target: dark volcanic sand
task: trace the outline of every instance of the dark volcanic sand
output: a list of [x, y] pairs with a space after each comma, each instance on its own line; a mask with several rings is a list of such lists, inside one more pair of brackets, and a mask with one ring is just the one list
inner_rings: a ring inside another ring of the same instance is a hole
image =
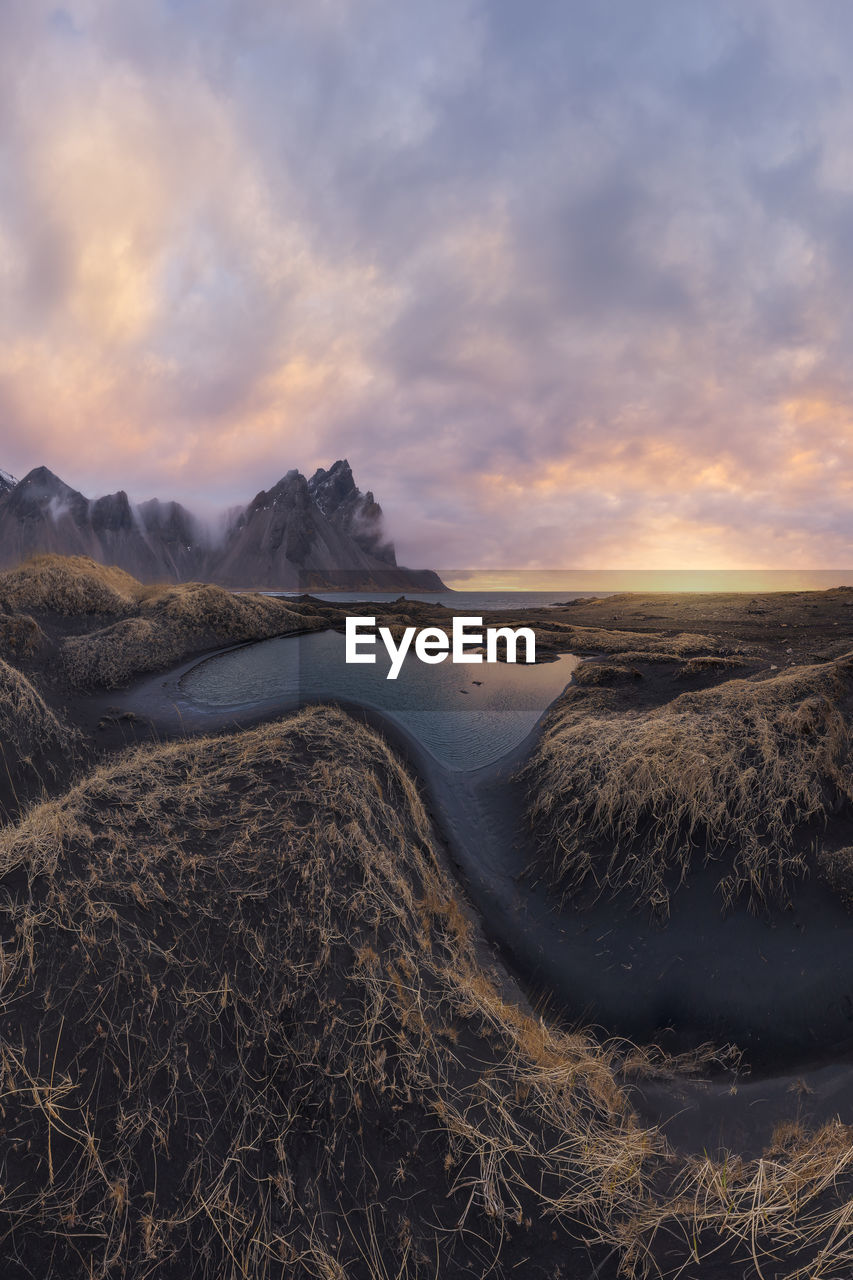
[[[665, 930], [623, 903], [601, 903], [584, 912], [552, 910], [557, 905], [520, 875], [531, 854], [523, 819], [521, 788], [510, 777], [532, 747], [534, 734], [510, 756], [476, 774], [451, 778], [399, 726], [361, 710], [395, 742], [420, 777], [436, 826], [476, 905], [487, 932], [533, 995], [574, 1021], [599, 1024], [606, 1033], [658, 1039], [672, 1050], [707, 1038], [737, 1041], [758, 1080], [706, 1084], [670, 1082], [645, 1086], [643, 1109], [650, 1119], [661, 1118], [673, 1139], [695, 1149], [720, 1141], [752, 1150], [764, 1144], [777, 1118], [797, 1113], [817, 1119], [851, 1112], [853, 1076], [842, 1063], [853, 1042], [853, 951], [851, 918], [816, 881], [800, 884], [795, 911], [758, 920], [741, 911], [723, 921], [708, 873], [693, 873], [688, 887], [675, 897], [672, 918]], [[686, 631], [718, 637], [726, 651], [745, 655], [745, 670], [675, 679], [678, 666], [636, 662], [643, 678], [630, 692], [637, 705], [659, 705], [685, 691], [718, 683], [732, 675], [768, 674], [796, 663], [819, 661], [853, 650], [853, 590], [717, 595], [620, 595], [556, 607], [488, 615], [486, 623], [538, 626], [556, 650], [595, 653], [570, 634], [552, 640], [554, 625], [673, 636]], [[51, 656], [19, 663], [53, 704], [60, 704], [102, 755], [152, 737], [243, 726], [276, 717], [289, 709], [279, 704], [213, 713], [193, 709], [176, 689], [177, 678], [205, 654], [200, 652], [167, 677], [151, 677], [126, 692], [87, 696], [64, 689]], [[402, 601], [390, 610], [407, 614], [420, 625], [452, 616], [443, 606]], [[38, 616], [49, 636], [90, 629], [91, 621]], [[814, 1093], [801, 1094], [788, 1088], [805, 1072]], [[342, 622], [339, 606], [323, 606], [331, 625]]]
[[[848, 1111], [853, 1100], [853, 1070], [842, 1061], [853, 1045], [853, 967], [853, 919], [824, 887], [808, 880], [797, 890], [795, 911], [776, 911], [760, 920], [741, 909], [725, 918], [720, 913], [714, 869], [693, 873], [686, 889], [675, 897], [672, 918], [664, 928], [626, 903], [603, 901], [583, 911], [565, 909], [524, 874], [532, 853], [524, 819], [524, 793], [513, 775], [530, 752], [537, 730], [498, 764], [465, 773], [446, 770], [397, 724], [369, 709], [347, 706], [384, 731], [405, 756], [421, 780], [435, 824], [463, 878], [486, 931], [530, 993], [562, 1017], [641, 1042], [655, 1040], [669, 1050], [684, 1050], [707, 1040], [738, 1043], [757, 1078], [708, 1082], [669, 1081], [644, 1085], [636, 1100], [646, 1119], [663, 1123], [673, 1142], [687, 1149], [727, 1146], [747, 1155], [763, 1148], [778, 1120], [794, 1116], [817, 1121]], [[219, 730], [254, 723], [292, 709], [280, 703], [227, 710], [198, 708], [182, 695], [178, 681], [191, 662], [169, 676], [152, 678], [108, 703], [149, 720], [157, 735]], [[647, 667], [640, 701], [657, 701], [681, 691], [667, 669]], [[805, 1075], [810, 1093], [797, 1087]]]
[[[845, 1058], [853, 1037], [853, 968], [850, 918], [815, 880], [800, 887], [795, 911], [757, 920], [742, 912], [722, 921], [710, 882], [699, 872], [675, 899], [672, 921], [663, 929], [621, 903], [602, 903], [585, 912], [555, 913], [545, 894], [518, 877], [530, 854], [522, 811], [523, 795], [511, 776], [532, 746], [533, 734], [510, 756], [477, 773], [452, 779], [399, 726], [353, 706], [348, 709], [381, 728], [419, 776], [435, 826], [469, 890], [486, 930], [535, 1002], [548, 994], [550, 1008], [571, 1019], [644, 1039], [668, 1025], [674, 1028], [660, 1037], [672, 1049], [711, 1035], [718, 1041], [737, 1038], [753, 1070], [752, 1075], [701, 1080], [668, 1077], [636, 1087], [635, 1103], [644, 1120], [661, 1123], [674, 1146], [690, 1153], [724, 1146], [747, 1158], [763, 1151], [777, 1122], [797, 1116], [808, 1123], [853, 1115], [853, 1068]], [[674, 635], [685, 630], [720, 637], [731, 652], [748, 648], [747, 675], [853, 651], [853, 591], [769, 596], [621, 596], [553, 609], [506, 613], [486, 621], [565, 625]], [[52, 703], [61, 704], [101, 755], [150, 738], [241, 727], [279, 716], [289, 708], [279, 705], [206, 713], [173, 696], [176, 678], [203, 655], [166, 677], [153, 677], [127, 691], [88, 697], [63, 689], [54, 663], [20, 662]], [[688, 689], [719, 683], [733, 672], [675, 680], [676, 666], [638, 663], [643, 678], [632, 692], [639, 705], [658, 705]], [[616, 1260], [563, 1248], [565, 1274], [613, 1276]], [[400, 607], [421, 625], [449, 614], [438, 605]], [[702, 1262], [702, 1280], [742, 1274], [722, 1259]], [[72, 629], [63, 620], [55, 625], [56, 634]], [[567, 642], [564, 649], [591, 653]]]

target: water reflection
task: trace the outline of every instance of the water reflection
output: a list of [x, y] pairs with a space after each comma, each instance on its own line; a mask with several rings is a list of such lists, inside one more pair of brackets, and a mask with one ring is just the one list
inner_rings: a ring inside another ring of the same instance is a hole
[[181, 689], [189, 699], [203, 706], [230, 707], [278, 701], [290, 702], [314, 699], [349, 699], [385, 712], [414, 734], [443, 764], [454, 769], [474, 769], [502, 757], [527, 734], [546, 707], [564, 690], [579, 659], [566, 655], [549, 663], [456, 665], [449, 661], [430, 666], [408, 656], [396, 681], [386, 679], [390, 662], [383, 646], [377, 646], [376, 665], [348, 665], [344, 659], [344, 636], [331, 630], [298, 637], [283, 637], [240, 648], [204, 661], [182, 677]]

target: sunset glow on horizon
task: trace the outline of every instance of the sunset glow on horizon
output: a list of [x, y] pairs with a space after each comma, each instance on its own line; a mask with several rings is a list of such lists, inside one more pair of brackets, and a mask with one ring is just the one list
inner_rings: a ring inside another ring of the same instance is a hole
[[544, 568], [537, 570], [442, 570], [442, 580], [449, 589], [457, 592], [544, 593], [566, 599], [591, 593], [598, 594], [638, 593], [645, 594], [726, 593], [748, 594], [782, 592], [820, 591], [853, 587], [853, 569], [785, 570], [731, 570], [686, 568], [681, 570], [631, 570], [607, 569], [565, 570]]
[[335, 0], [126, 0], [10, 0], [0, 8], [0, 467], [19, 476], [41, 463], [90, 496], [125, 487], [134, 498], [177, 498], [205, 514], [247, 500], [295, 466], [307, 473], [348, 456], [360, 487], [376, 492], [402, 564], [494, 569], [811, 570], [853, 563], [853, 85], [853, 9], [830, 0], [685, 5], [679, 0], [514, 4], [507, 0], [435, 0], [429, 6]]

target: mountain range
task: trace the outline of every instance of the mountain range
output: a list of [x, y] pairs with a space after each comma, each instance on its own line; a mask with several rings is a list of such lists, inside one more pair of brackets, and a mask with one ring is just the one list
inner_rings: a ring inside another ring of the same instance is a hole
[[135, 505], [124, 490], [90, 500], [41, 465], [18, 481], [0, 469], [0, 568], [12, 567], [31, 554], [42, 552], [89, 556], [102, 563], [118, 565], [144, 582], [200, 579], [232, 587], [274, 590], [442, 590], [441, 580], [431, 570], [412, 570], [397, 565], [393, 544], [385, 537], [382, 512], [372, 493], [358, 490], [348, 462], [340, 459], [328, 470], [319, 468], [310, 479], [292, 469], [270, 489], [259, 492], [247, 506], [233, 510], [216, 533], [180, 503], [153, 499]]

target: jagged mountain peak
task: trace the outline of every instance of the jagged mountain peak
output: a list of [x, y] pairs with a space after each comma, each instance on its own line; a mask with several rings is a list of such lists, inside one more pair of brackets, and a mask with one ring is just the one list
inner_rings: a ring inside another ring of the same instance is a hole
[[393, 544], [386, 538], [382, 507], [376, 502], [372, 491], [363, 492], [357, 487], [348, 459], [339, 459], [327, 471], [320, 467], [308, 482], [308, 490], [322, 513], [338, 528], [354, 540], [364, 552], [390, 566], [397, 566]]
[[312, 582], [328, 584], [343, 576], [348, 584], [440, 589], [440, 582], [434, 574], [397, 569], [393, 546], [385, 539], [381, 508], [371, 493], [358, 490], [348, 460], [339, 458], [328, 470], [319, 468], [309, 482], [299, 470], [291, 469], [270, 490], [261, 490], [247, 506], [232, 512], [218, 535], [178, 503], [151, 499], [141, 504], [132, 503], [123, 489], [90, 501], [44, 466], [36, 467], [17, 483], [0, 481], [0, 567], [9, 566], [34, 553], [85, 554], [102, 563], [118, 565], [145, 581], [200, 578], [235, 586], [281, 589], [304, 588]]
[[290, 469], [270, 490], [262, 490], [258, 492], [237, 520], [237, 526], [244, 526], [255, 512], [270, 509], [289, 509], [295, 506], [305, 507], [311, 500], [306, 479], [297, 469]]
[[20, 492], [25, 490], [34, 493], [42, 493], [46, 496], [58, 496], [75, 495], [79, 493], [48, 468], [42, 465], [30, 470], [17, 484], [16, 489]]
[[101, 527], [113, 530], [125, 529], [130, 530], [137, 526], [137, 519], [127, 494], [123, 489], [118, 491], [95, 499], [91, 506], [92, 521], [96, 528]]
[[296, 469], [291, 469], [267, 492], [267, 496], [274, 499], [294, 497], [302, 497], [308, 493], [308, 484], [303, 474]]
[[329, 515], [353, 494], [359, 494], [348, 460], [342, 459], [335, 462], [328, 470], [318, 468], [308, 482], [308, 490], [323, 513]]
[[12, 475], [4, 470], [0, 469], [0, 495], [10, 492], [18, 483], [17, 479]]
[[0, 496], [0, 503], [18, 519], [27, 522], [31, 526], [44, 521], [54, 523], [69, 519], [76, 525], [85, 523], [88, 506], [87, 499], [45, 466], [40, 466], [31, 470], [11, 489]]

